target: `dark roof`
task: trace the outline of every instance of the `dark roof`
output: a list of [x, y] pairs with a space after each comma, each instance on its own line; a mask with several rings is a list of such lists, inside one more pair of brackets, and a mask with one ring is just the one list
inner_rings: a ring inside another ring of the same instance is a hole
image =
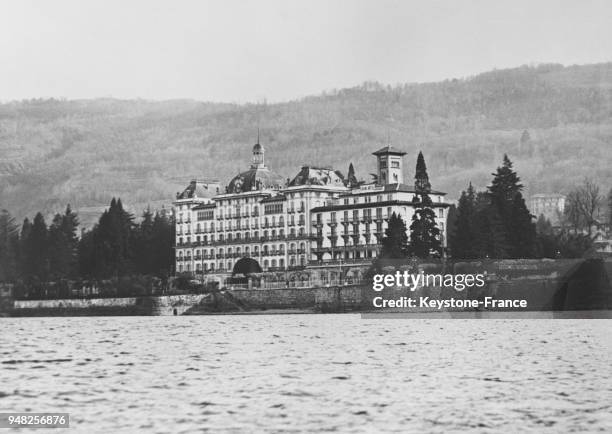
[[392, 146], [386, 146], [376, 151], [371, 154], [376, 155], [390, 154], [401, 155], [406, 155], [406, 152], [400, 150]]
[[341, 172], [335, 171], [331, 168], [325, 168], [310, 166], [303, 166], [299, 172], [288, 185], [289, 187], [303, 185], [329, 185], [344, 186], [344, 177]]
[[285, 184], [284, 179], [279, 175], [273, 172], [266, 167], [261, 167], [259, 168], [252, 168], [235, 176], [229, 183], [227, 193], [240, 193], [271, 188], [282, 188]]
[[205, 198], [211, 198], [218, 194], [219, 194], [219, 185], [217, 181], [205, 182], [198, 181], [193, 179], [183, 192], [177, 194], [177, 199]]

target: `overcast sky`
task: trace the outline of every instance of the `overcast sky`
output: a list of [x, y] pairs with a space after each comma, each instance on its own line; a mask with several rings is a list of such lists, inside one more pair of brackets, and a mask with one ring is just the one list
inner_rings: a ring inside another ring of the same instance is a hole
[[612, 60], [612, 0], [508, 0], [401, 1], [385, 0], [322, 1], [258, 0], [251, 1], [73, 0], [0, 0], [0, 100], [45, 97], [81, 98], [104, 97], [160, 99], [182, 98], [235, 102], [289, 100], [335, 88], [350, 87], [369, 79], [387, 83], [422, 82], [469, 76], [495, 68], [513, 67], [528, 63], [553, 62], [568, 64], [596, 63]]

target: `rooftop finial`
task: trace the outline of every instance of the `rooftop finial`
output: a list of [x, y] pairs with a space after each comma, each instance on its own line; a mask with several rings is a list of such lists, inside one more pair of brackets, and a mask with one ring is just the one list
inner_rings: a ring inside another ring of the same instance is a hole
[[257, 144], [261, 143], [260, 142], [260, 129], [258, 125], [257, 134]]

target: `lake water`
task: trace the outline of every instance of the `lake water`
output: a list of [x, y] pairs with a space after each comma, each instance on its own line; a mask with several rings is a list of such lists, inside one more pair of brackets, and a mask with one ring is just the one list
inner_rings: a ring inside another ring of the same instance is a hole
[[0, 411], [70, 412], [71, 428], [65, 432], [276, 432], [447, 432], [452, 431], [557, 432], [612, 431], [612, 320], [364, 320], [358, 315], [258, 315], [250, 316], [150, 317], [11, 318], [1, 320]]

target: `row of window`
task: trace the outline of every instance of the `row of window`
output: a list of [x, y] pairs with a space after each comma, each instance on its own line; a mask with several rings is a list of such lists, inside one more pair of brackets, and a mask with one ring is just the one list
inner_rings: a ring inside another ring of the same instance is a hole
[[[195, 242], [211, 243], [216, 241], [221, 242], [225, 241], [230, 242], [245, 240], [245, 242], [252, 240], [260, 240], [260, 231], [254, 231], [241, 233], [241, 232], [232, 233], [230, 232], [225, 235], [222, 232], [216, 235], [196, 235], [194, 239]], [[286, 234], [284, 229], [274, 229], [270, 231], [266, 230], [261, 232], [262, 239], [273, 238], [285, 238]], [[304, 227], [300, 227], [296, 232], [296, 228], [291, 228], [288, 237], [303, 237], [307, 235]], [[183, 237], [181, 233], [178, 233], [177, 244], [192, 243], [192, 237], [190, 236]]]
[[[377, 208], [373, 218], [371, 208], [360, 210], [356, 209], [351, 212], [346, 209], [343, 213], [341, 222], [346, 222], [359, 220], [360, 216], [365, 219], [370, 219], [374, 218], [379, 219], [385, 219], [391, 216], [393, 212], [392, 207], [387, 207], [386, 214], [383, 214], [383, 208]], [[332, 211], [330, 215], [329, 223], [339, 222], [337, 218], [339, 213]], [[316, 221], [318, 225], [323, 223], [323, 213], [316, 213]], [[444, 218], [444, 208], [438, 208], [438, 218]]]
[[[195, 263], [195, 270], [190, 263], [180, 264], [176, 267], [178, 272], [190, 272], [194, 271], [199, 272], [211, 272], [215, 271], [215, 267], [219, 271], [232, 271], [234, 263], [231, 261], [224, 262], [220, 261], [217, 263]], [[278, 260], [274, 259], [269, 260], [265, 259], [262, 263], [263, 270], [276, 269], [285, 269], [285, 260], [282, 258]], [[290, 258], [288, 265], [289, 267], [302, 266], [306, 266], [306, 259], [303, 255], [298, 258]]]
[[[222, 248], [218, 248], [215, 253], [215, 248], [207, 249], [196, 249], [194, 252], [194, 259], [209, 259], [217, 256], [218, 255], [222, 256], [226, 254], [231, 255], [235, 254], [239, 256], [243, 254], [247, 256], [251, 254], [258, 256], [260, 252], [259, 246], [254, 246], [252, 250], [249, 245], [243, 248], [239, 246], [234, 249], [231, 246], [226, 249]], [[281, 255], [285, 254], [285, 244], [272, 244], [262, 246], [261, 252], [266, 255], [272, 252]], [[287, 248], [287, 253], [292, 254], [301, 253], [305, 253], [306, 249], [306, 243], [303, 242], [299, 243], [290, 243]], [[187, 250], [184, 255], [182, 250], [178, 250], [178, 258], [188, 260], [192, 260], [191, 251]]]

